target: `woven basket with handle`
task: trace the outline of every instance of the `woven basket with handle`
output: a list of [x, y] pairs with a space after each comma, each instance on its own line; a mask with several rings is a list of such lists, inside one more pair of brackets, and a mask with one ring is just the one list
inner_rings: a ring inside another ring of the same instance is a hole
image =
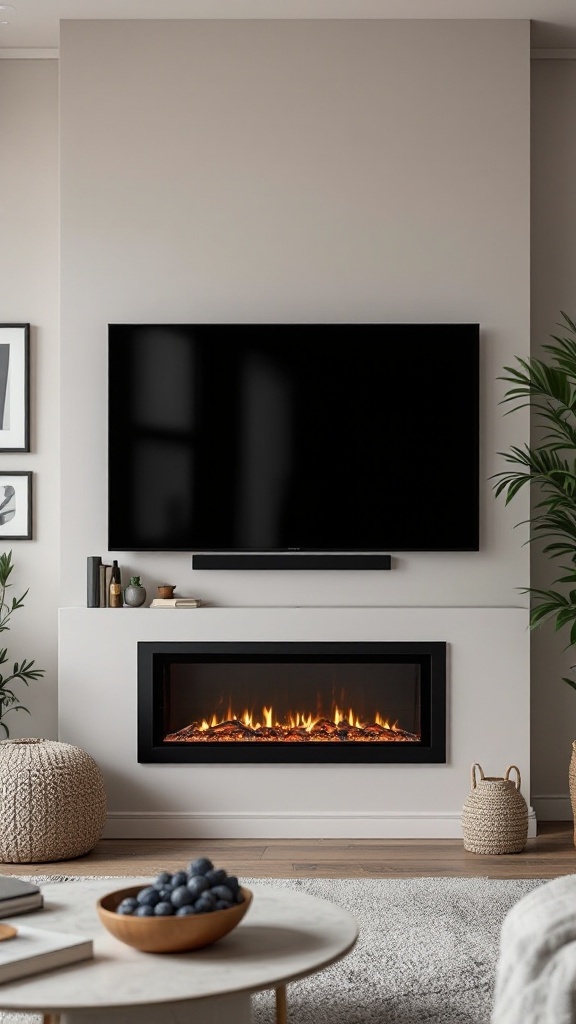
[[[526, 844], [528, 832], [528, 810], [526, 802], [520, 791], [521, 783], [520, 771], [514, 764], [507, 768], [503, 777], [486, 777], [480, 765], [474, 763], [471, 772], [472, 789], [464, 804], [462, 814], [462, 824], [465, 850], [480, 854], [507, 854], [521, 852]], [[508, 777], [513, 770], [516, 774], [516, 783]], [[479, 779], [476, 775], [478, 769]]]

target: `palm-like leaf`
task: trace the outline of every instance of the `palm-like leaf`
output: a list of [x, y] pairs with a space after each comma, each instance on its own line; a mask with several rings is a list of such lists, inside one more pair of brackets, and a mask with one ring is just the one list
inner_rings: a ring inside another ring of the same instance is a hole
[[[534, 629], [552, 618], [557, 630], [569, 629], [568, 649], [576, 643], [576, 324], [565, 312], [561, 312], [563, 335], [551, 335], [552, 342], [543, 346], [547, 358], [516, 358], [517, 366], [506, 366], [500, 379], [508, 385], [501, 404], [506, 405], [506, 415], [529, 405], [538, 427], [540, 442], [536, 445], [511, 446], [507, 451], [498, 453], [508, 466], [493, 476], [495, 497], [503, 496], [507, 505], [527, 485], [537, 498], [532, 510], [529, 542], [536, 540], [544, 542], [542, 550], [553, 559], [569, 557], [573, 566], [562, 565], [561, 574], [552, 583], [566, 586], [566, 592], [553, 589], [525, 588], [522, 592], [531, 595], [530, 628]], [[576, 681], [565, 677], [564, 681], [576, 690]]]

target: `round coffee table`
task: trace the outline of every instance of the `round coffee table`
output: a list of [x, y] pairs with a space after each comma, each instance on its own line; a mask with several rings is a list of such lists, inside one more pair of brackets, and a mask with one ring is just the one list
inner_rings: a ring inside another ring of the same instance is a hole
[[0, 985], [0, 1009], [7, 1011], [45, 1014], [44, 1021], [74, 1024], [221, 1024], [251, 1024], [251, 994], [265, 989], [277, 989], [279, 1020], [285, 1019], [285, 985], [314, 973], [346, 956], [356, 944], [359, 927], [351, 914], [336, 904], [290, 889], [258, 884], [251, 886], [254, 896], [250, 909], [236, 929], [213, 946], [184, 954], [144, 954], [118, 941], [105, 930], [97, 917], [96, 900], [106, 893], [118, 888], [147, 883], [144, 878], [117, 878], [43, 884], [44, 910], [11, 919], [17, 927], [18, 919], [34, 927], [78, 933], [93, 938], [95, 958]]

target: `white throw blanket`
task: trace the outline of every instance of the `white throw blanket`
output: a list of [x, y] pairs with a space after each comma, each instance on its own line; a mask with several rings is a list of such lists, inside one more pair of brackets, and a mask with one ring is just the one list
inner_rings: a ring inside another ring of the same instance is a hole
[[567, 875], [543, 884], [520, 899], [507, 913], [502, 925], [491, 1023], [496, 1024], [576, 1024], [576, 875]]

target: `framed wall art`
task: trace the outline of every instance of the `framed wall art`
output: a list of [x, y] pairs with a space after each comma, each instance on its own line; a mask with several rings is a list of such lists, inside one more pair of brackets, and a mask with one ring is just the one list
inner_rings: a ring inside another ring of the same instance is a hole
[[16, 471], [10, 473], [0, 472], [0, 544], [3, 539], [10, 540], [32, 540], [32, 472]]
[[26, 324], [0, 324], [0, 451], [30, 452], [29, 432], [29, 389], [30, 373], [29, 369], [30, 325]]

